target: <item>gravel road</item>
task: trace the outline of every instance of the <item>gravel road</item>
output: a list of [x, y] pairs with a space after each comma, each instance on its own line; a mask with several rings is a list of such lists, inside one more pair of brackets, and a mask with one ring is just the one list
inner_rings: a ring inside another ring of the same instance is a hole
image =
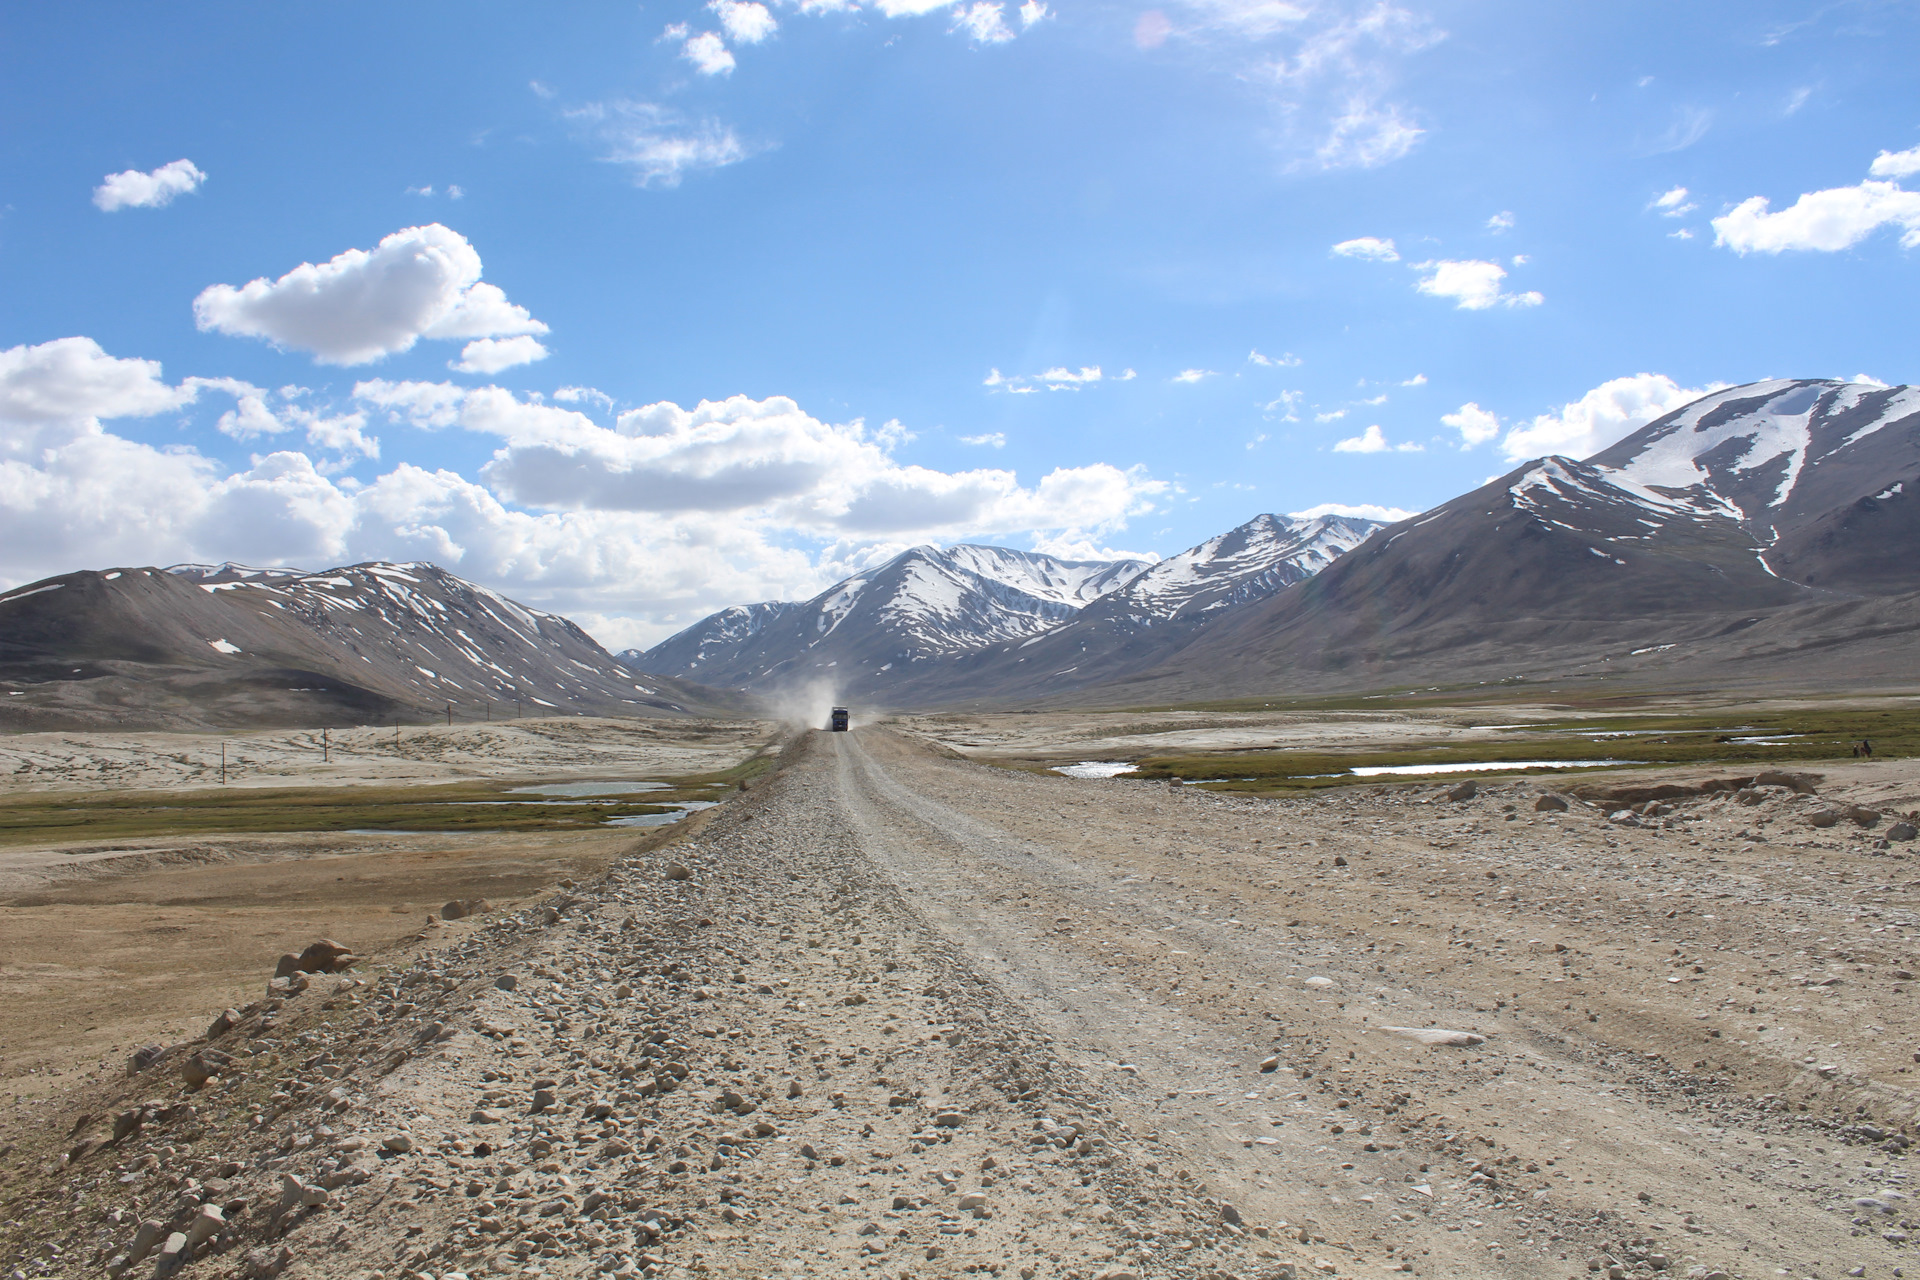
[[371, 969], [257, 1003], [129, 1076], [116, 1069], [0, 1114], [0, 1265], [20, 1277], [98, 1275], [133, 1248], [122, 1274], [344, 1280], [495, 1275], [1167, 1277], [1260, 1280], [1289, 1276], [1892, 1275], [1907, 1261], [1906, 1137], [1913, 1125], [1909, 854], [1877, 826], [1808, 824], [1831, 799], [1779, 787], [1687, 794], [1629, 824], [1595, 806], [1535, 811], [1540, 782], [1487, 787], [1459, 802], [1430, 786], [1370, 787], [1273, 802], [1138, 782], [1076, 780], [976, 766], [909, 736], [869, 729], [796, 739], [775, 774], [681, 830], [651, 835], [605, 877], [516, 912], [436, 926]]

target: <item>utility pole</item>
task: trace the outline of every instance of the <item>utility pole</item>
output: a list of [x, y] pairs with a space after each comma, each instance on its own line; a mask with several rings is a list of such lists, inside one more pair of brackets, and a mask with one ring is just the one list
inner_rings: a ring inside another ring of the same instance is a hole
[[329, 730], [323, 726], [323, 763], [330, 763], [330, 749]]
[[446, 723], [449, 728], [451, 724], [451, 704], [450, 702], [446, 704]]
[[221, 785], [226, 785], [227, 777], [226, 745], [223, 740], [221, 747]]
[[396, 718], [394, 729], [394, 738], [396, 750], [400, 747], [400, 720]]

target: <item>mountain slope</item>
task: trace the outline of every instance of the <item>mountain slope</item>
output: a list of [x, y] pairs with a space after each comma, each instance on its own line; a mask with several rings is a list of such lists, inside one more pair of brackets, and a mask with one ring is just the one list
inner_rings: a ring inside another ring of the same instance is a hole
[[736, 700], [692, 686], [631, 673], [567, 619], [528, 608], [428, 564], [369, 563], [317, 573], [197, 565], [76, 572], [30, 584], [0, 598], [0, 723], [15, 728], [81, 726], [326, 725], [445, 715], [468, 719], [557, 712], [632, 715], [708, 713]]
[[[1646, 666], [1635, 646], [1691, 647], [1704, 678], [1724, 678], [1710, 664], [1753, 652], [1730, 638], [1752, 627], [1772, 636], [1770, 653], [1794, 651], [1794, 619], [1869, 617], [1882, 650], [1892, 613], [1831, 608], [1843, 602], [1920, 591], [1920, 389], [1795, 379], [1719, 391], [1658, 420], [1584, 462], [1555, 457], [1529, 463], [1494, 482], [1390, 528], [1312, 579], [1210, 625], [1134, 683], [1126, 697], [1216, 697], [1253, 689], [1328, 687], [1506, 677], [1525, 671], [1576, 670], [1606, 661], [1617, 671]], [[1828, 657], [1846, 648], [1826, 622]], [[1670, 669], [1684, 657], [1662, 648], [1659, 664]]]
[[951, 548], [916, 547], [867, 572], [846, 579], [803, 604], [771, 603], [718, 613], [627, 662], [638, 671], [686, 677], [714, 685], [764, 689], [818, 678], [841, 684], [860, 674], [885, 672], [1000, 642], [1024, 639], [1078, 614], [1086, 605], [1138, 575], [1148, 565], [1139, 561], [1073, 561], [1005, 548], [962, 544]]

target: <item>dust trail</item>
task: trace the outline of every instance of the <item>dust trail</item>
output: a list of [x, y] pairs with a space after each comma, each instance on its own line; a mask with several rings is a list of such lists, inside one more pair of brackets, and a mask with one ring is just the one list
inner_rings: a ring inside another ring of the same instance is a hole
[[772, 703], [773, 714], [782, 721], [802, 728], [827, 729], [832, 707], [839, 704], [840, 694], [837, 682], [822, 678], [788, 688], [773, 696]]

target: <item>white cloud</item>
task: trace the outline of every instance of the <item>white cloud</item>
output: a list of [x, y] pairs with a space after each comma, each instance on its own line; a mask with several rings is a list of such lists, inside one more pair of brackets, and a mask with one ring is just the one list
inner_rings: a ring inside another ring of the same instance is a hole
[[[1027, 394], [1036, 392], [1043, 388], [1050, 391], [1079, 390], [1087, 386], [1107, 380], [1100, 366], [1084, 366], [1076, 370], [1063, 366], [1055, 366], [1037, 374], [1029, 375], [1003, 375], [997, 368], [991, 369], [989, 375], [982, 381], [983, 386], [1015, 394]], [[1128, 381], [1137, 375], [1130, 369], [1110, 380], [1115, 381]]]
[[1423, 452], [1423, 445], [1407, 441], [1396, 445], [1389, 443], [1379, 425], [1369, 425], [1360, 436], [1343, 439], [1333, 445], [1333, 452], [1371, 454], [1391, 451], [1404, 452]]
[[1682, 217], [1696, 210], [1699, 206], [1688, 199], [1689, 191], [1685, 186], [1676, 186], [1657, 197], [1649, 204], [1649, 209], [1658, 210], [1662, 216], [1673, 218]]
[[555, 401], [563, 403], [590, 403], [598, 405], [603, 411], [611, 411], [615, 403], [612, 397], [594, 388], [581, 386], [563, 386], [555, 391], [552, 397]]
[[1456, 412], [1442, 415], [1441, 420], [1443, 424], [1458, 431], [1462, 439], [1462, 447], [1469, 449], [1493, 439], [1499, 434], [1500, 424], [1497, 416], [1472, 402], [1462, 404]]
[[1304, 510], [1288, 513], [1292, 517], [1298, 519], [1314, 519], [1327, 515], [1344, 516], [1393, 523], [1413, 517], [1420, 512], [1376, 504], [1349, 504], [1328, 502], [1319, 504]]
[[1669, 125], [1661, 134], [1641, 145], [1640, 154], [1646, 156], [1672, 153], [1691, 147], [1707, 134], [1713, 122], [1713, 111], [1688, 105], [1677, 108]]
[[695, 121], [659, 104], [627, 100], [613, 100], [580, 107], [568, 113], [570, 119], [591, 129], [606, 146], [605, 161], [628, 167], [641, 187], [676, 188], [687, 174], [725, 167], [745, 161], [752, 153], [730, 127], [710, 119]]
[[1427, 376], [1422, 373], [1418, 373], [1411, 378], [1403, 381], [1398, 384], [1402, 387], [1417, 387], [1426, 385], [1428, 381]]
[[210, 286], [194, 300], [195, 319], [202, 330], [268, 339], [277, 346], [312, 351], [320, 364], [359, 365], [411, 348], [420, 337], [457, 339], [546, 333], [549, 328], [512, 303], [498, 287], [481, 282], [481, 258], [465, 238], [438, 223], [405, 229], [387, 236], [371, 252], [351, 249], [318, 266], [306, 262], [273, 282], [261, 277], [237, 289], [226, 284]]
[[1681, 228], [1668, 233], [1668, 237], [1683, 240], [1689, 240], [1693, 239], [1695, 234], [1693, 230], [1689, 228]]
[[1340, 420], [1348, 416], [1351, 409], [1343, 408], [1315, 414], [1315, 422], [1323, 424]]
[[110, 212], [124, 208], [165, 207], [177, 196], [197, 190], [208, 176], [189, 160], [181, 158], [148, 172], [130, 170], [107, 175], [93, 193], [93, 202], [100, 210]]
[[1004, 447], [1006, 443], [1006, 435], [1000, 431], [975, 435], [958, 437], [959, 443], [971, 446], [985, 446], [998, 449]]
[[1392, 239], [1366, 236], [1340, 242], [1331, 247], [1335, 255], [1382, 262], [1399, 262], [1400, 256]]
[[1502, 211], [1488, 218], [1486, 225], [1486, 229], [1496, 234], [1500, 234], [1510, 230], [1516, 225], [1515, 215], [1509, 211]]
[[[188, 380], [189, 384], [220, 385], [216, 388], [236, 396], [236, 405], [217, 419], [215, 430], [242, 442], [302, 429], [309, 444], [328, 451], [375, 459], [381, 454], [379, 440], [365, 433], [366, 419], [364, 413], [357, 412], [328, 416], [296, 404], [284, 403], [277, 412], [268, 406], [268, 392], [235, 380]], [[278, 396], [285, 402], [305, 392], [297, 388], [283, 388]]]
[[1040, 0], [1025, 0], [1018, 10], [1023, 30], [1031, 27], [1052, 15], [1049, 6]]
[[719, 35], [712, 32], [701, 32], [688, 38], [683, 45], [681, 56], [692, 64], [701, 74], [711, 76], [731, 73], [736, 65], [736, 60]]
[[778, 28], [778, 24], [765, 5], [748, 0], [710, 0], [708, 8], [717, 14], [728, 36], [739, 44], [757, 44], [771, 36]]
[[1290, 352], [1285, 353], [1278, 357], [1267, 357], [1256, 349], [1251, 351], [1247, 358], [1249, 362], [1265, 367], [1282, 367], [1286, 368], [1297, 367], [1302, 363], [1302, 359]]
[[999, 44], [1015, 39], [1015, 33], [1004, 21], [1004, 5], [993, 0], [976, 0], [971, 4], [957, 10], [950, 30], [965, 33], [975, 44]]
[[[499, 389], [367, 381], [354, 412], [309, 410], [296, 386], [270, 396], [238, 379], [192, 379], [170, 387], [155, 362], [111, 357], [86, 337], [0, 351], [0, 584], [14, 584], [78, 566], [228, 559], [323, 566], [367, 559], [427, 559], [533, 604], [566, 612], [612, 643], [648, 643], [729, 602], [808, 596], [845, 573], [918, 541], [1019, 536], [1060, 546], [1095, 546], [1170, 490], [1142, 472], [1099, 464], [1055, 470], [1024, 486], [1008, 469], [938, 471], [897, 462], [890, 452], [911, 437], [901, 427], [819, 423], [782, 398], [643, 407], [602, 428], [572, 409], [520, 400]], [[372, 456], [378, 446], [363, 430], [371, 412], [391, 412], [424, 426], [457, 426], [501, 437], [486, 482], [404, 463], [364, 484], [335, 479], [303, 453], [281, 449], [232, 472], [188, 447], [155, 448], [107, 432], [101, 420], [174, 412], [209, 390], [260, 401], [227, 417], [229, 434], [258, 440], [304, 429], [313, 445]], [[523, 492], [546, 499], [537, 510], [515, 509], [502, 494]]]
[[1528, 423], [1513, 427], [1499, 446], [1510, 462], [1552, 454], [1581, 458], [1594, 454], [1648, 423], [1726, 384], [1713, 384], [1705, 388], [1686, 389], [1662, 375], [1643, 373], [1608, 381], [1554, 412], [1537, 416]]
[[533, 336], [521, 335], [505, 339], [487, 338], [477, 339], [464, 346], [459, 362], [449, 362], [449, 368], [459, 372], [491, 375], [507, 369], [546, 358], [550, 351]]
[[1869, 176], [1877, 178], [1900, 179], [1920, 173], [1920, 145], [1900, 152], [1881, 151], [1870, 165]]
[[1717, 246], [1730, 248], [1742, 255], [1753, 252], [1776, 254], [1787, 250], [1838, 251], [1853, 247], [1884, 226], [1899, 227], [1903, 232], [1900, 241], [1903, 248], [1920, 247], [1920, 192], [1908, 192], [1892, 182], [1866, 180], [1854, 186], [1805, 193], [1790, 207], [1771, 213], [1766, 197], [1752, 197], [1713, 221]]
[[1216, 371], [1197, 368], [1188, 368], [1173, 376], [1171, 381], [1183, 384], [1192, 384], [1200, 382], [1209, 377], [1218, 376]]
[[1508, 273], [1498, 263], [1475, 260], [1442, 260], [1415, 264], [1415, 269], [1429, 273], [1416, 286], [1420, 293], [1454, 300], [1458, 309], [1480, 310], [1499, 305], [1510, 307], [1528, 307], [1541, 304], [1545, 299], [1539, 292], [1507, 293], [1501, 286]]
[[1160, 481], [1105, 465], [1056, 469], [1031, 489], [1021, 488], [1010, 471], [984, 470], [948, 473], [894, 463], [890, 450], [909, 437], [895, 423], [871, 434], [860, 421], [832, 426], [806, 415], [789, 398], [706, 400], [690, 411], [667, 401], [620, 414], [614, 428], [601, 427], [573, 410], [522, 401], [498, 387], [465, 390], [441, 384], [375, 382], [358, 384], [355, 396], [422, 426], [459, 425], [506, 441], [480, 473], [494, 491], [510, 501], [551, 510], [647, 511], [661, 514], [751, 512], [782, 526], [845, 536], [943, 536], [943, 531], [985, 532], [1043, 528], [1103, 529], [1151, 507], [1150, 498], [1166, 488]]
[[1270, 418], [1277, 417], [1282, 421], [1299, 422], [1298, 411], [1304, 398], [1304, 392], [1297, 390], [1282, 391], [1277, 398], [1262, 405], [1263, 414]]

